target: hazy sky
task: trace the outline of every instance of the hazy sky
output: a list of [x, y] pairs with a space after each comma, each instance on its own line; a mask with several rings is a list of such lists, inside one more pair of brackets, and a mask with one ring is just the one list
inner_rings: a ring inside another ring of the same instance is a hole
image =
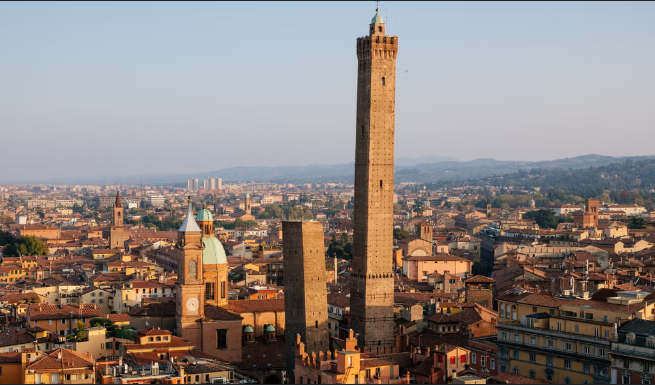
[[[0, 2], [0, 180], [69, 176], [199, 172], [237, 166], [347, 163], [354, 160], [356, 73], [355, 39], [366, 34], [376, 5], [372, 2], [86, 2]], [[655, 2], [380, 2], [380, 10], [388, 25], [386, 33], [399, 36], [396, 118], [396, 157], [436, 155], [466, 160], [485, 157], [514, 160], [544, 160], [594, 153], [609, 155], [655, 155]]]

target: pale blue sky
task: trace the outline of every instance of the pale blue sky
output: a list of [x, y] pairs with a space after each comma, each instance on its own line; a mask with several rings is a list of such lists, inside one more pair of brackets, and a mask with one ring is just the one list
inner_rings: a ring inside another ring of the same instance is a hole
[[[237, 166], [346, 163], [354, 160], [356, 77], [355, 38], [365, 35], [375, 8], [375, 2], [0, 2], [0, 180], [70, 176], [197, 172]], [[388, 33], [399, 36], [396, 124], [396, 155], [410, 157], [432, 155], [448, 156], [464, 160], [487, 157], [515, 160], [542, 160], [596, 153], [607, 155], [651, 155], [655, 131], [655, 2], [380, 2], [381, 15], [387, 18]]]

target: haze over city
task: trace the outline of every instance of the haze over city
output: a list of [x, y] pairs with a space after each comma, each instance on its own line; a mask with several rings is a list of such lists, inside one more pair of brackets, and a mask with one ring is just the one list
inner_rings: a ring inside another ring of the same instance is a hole
[[[0, 123], [3, 143], [0, 162], [13, 165], [0, 171], [0, 180], [98, 175], [122, 175], [203, 172], [227, 167], [348, 163], [354, 160], [356, 77], [355, 37], [367, 32], [363, 24], [374, 8], [373, 2], [251, 3], [230, 2], [152, 3], [38, 3], [4, 2], [0, 4]], [[490, 158], [510, 160], [547, 160], [593, 153], [608, 155], [651, 155], [654, 136], [655, 64], [655, 4], [651, 2], [610, 2], [530, 3], [380, 2], [380, 13], [386, 18], [390, 35], [402, 32], [404, 42], [397, 66], [396, 157], [440, 156], [463, 160]]]

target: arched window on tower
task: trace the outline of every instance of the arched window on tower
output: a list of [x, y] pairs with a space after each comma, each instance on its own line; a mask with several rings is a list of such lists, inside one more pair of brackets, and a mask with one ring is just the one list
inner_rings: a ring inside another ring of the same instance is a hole
[[382, 32], [382, 27], [380, 26], [378, 26], [378, 32]]
[[189, 261], [189, 276], [198, 278], [197, 277], [197, 264], [195, 261], [191, 261], [190, 263]]

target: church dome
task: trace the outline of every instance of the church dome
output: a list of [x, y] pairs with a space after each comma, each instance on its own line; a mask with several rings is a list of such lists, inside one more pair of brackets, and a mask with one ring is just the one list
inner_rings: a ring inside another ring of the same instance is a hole
[[206, 236], [202, 238], [202, 242], [204, 247], [203, 252], [203, 265], [227, 264], [227, 260], [225, 250], [222, 244], [216, 237], [212, 236]]
[[275, 332], [275, 328], [271, 325], [268, 325], [265, 330], [267, 332], [271, 333]]
[[249, 324], [244, 330], [245, 333], [253, 333], [254, 331], [253, 329]]
[[376, 14], [372, 19], [371, 24], [383, 24], [384, 22], [381, 16], [377, 13]]
[[209, 222], [213, 222], [213, 217], [210, 211], [205, 208], [204, 208], [198, 212], [196, 219], [197, 222], [201, 222], [204, 221]]

